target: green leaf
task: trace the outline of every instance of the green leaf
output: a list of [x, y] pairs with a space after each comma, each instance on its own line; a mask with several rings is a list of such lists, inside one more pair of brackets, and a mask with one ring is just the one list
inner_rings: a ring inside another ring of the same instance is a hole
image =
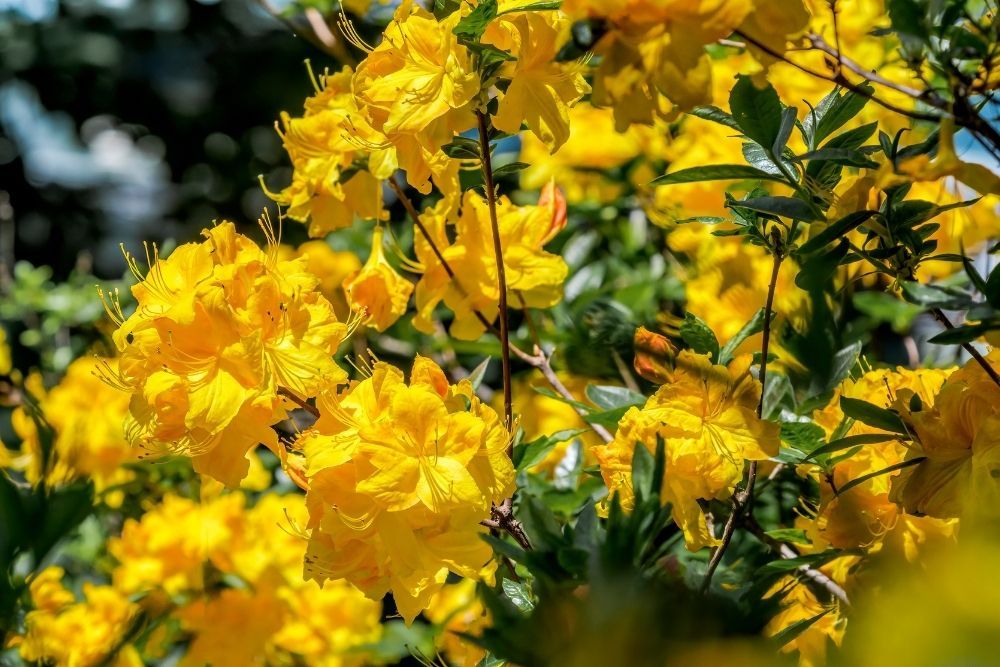
[[[784, 443], [804, 452], [812, 450], [824, 440], [825, 432], [820, 426], [810, 421], [802, 422], [782, 422], [780, 426], [780, 438]], [[768, 380], [772, 379], [769, 374]]]
[[478, 141], [466, 137], [456, 136], [452, 141], [444, 145], [441, 150], [449, 157], [460, 159], [473, 159], [477, 160], [481, 159], [480, 145]]
[[869, 444], [876, 444], [896, 440], [898, 436], [890, 434], [859, 434], [838, 439], [830, 442], [809, 452], [806, 460], [814, 459], [819, 456], [828, 454]]
[[614, 429], [631, 406], [624, 406], [600, 412], [592, 412], [583, 416], [584, 421], [590, 424], [602, 426], [608, 429]]
[[778, 573], [784, 573], [796, 570], [804, 566], [817, 567], [836, 558], [851, 553], [850, 551], [835, 549], [831, 549], [820, 553], [804, 555], [793, 558], [783, 559], [778, 559], [770, 562], [759, 568], [756, 572], [756, 576]]
[[852, 212], [826, 227], [799, 248], [800, 254], [807, 254], [822, 248], [831, 242], [844, 236], [855, 229], [874, 216], [878, 212], [865, 210]]
[[[640, 442], [636, 442], [634, 448], [631, 471], [633, 490], [636, 496], [636, 504], [641, 503], [641, 499], [652, 489], [656, 462], [653, 454]], [[656, 493], [660, 493], [657, 488]]]
[[498, 16], [502, 16], [507, 14], [525, 11], [538, 11], [557, 10], [561, 8], [562, 0], [542, 0], [528, 4], [514, 6], [506, 10], [499, 12]]
[[798, 161], [828, 161], [843, 166], [847, 166], [863, 168], [878, 168], [878, 163], [874, 161], [863, 151], [858, 149], [838, 148], [828, 148], [824, 147], [815, 151], [811, 151], [795, 157]]
[[997, 324], [987, 322], [970, 325], [965, 325], [947, 329], [929, 339], [928, 342], [941, 345], [958, 345], [971, 342], [988, 332], [1000, 328]]
[[531, 442], [518, 445], [514, 448], [513, 457], [513, 463], [517, 471], [529, 469], [544, 459], [557, 444], [572, 439], [589, 430], [590, 429], [570, 429], [559, 431], [551, 435], [543, 436]]
[[771, 637], [771, 641], [780, 648], [794, 640], [818, 621], [832, 611], [834, 607], [830, 606], [814, 616], [797, 621], [788, 626], [778, 633]]
[[477, 663], [476, 667], [503, 667], [507, 664], [506, 660], [497, 657], [488, 651], [485, 656]]
[[988, 276], [983, 291], [983, 295], [990, 304], [996, 308], [1000, 308], [1000, 263], [992, 269]]
[[916, 465], [924, 461], [928, 457], [918, 457], [894, 464], [877, 471], [862, 476], [850, 481], [837, 489], [837, 496], [841, 495], [853, 488], [873, 478]]
[[530, 166], [528, 163], [520, 162], [512, 162], [501, 166], [493, 170], [494, 177], [500, 177], [515, 174]]
[[726, 204], [731, 207], [740, 207], [781, 217], [810, 222], [818, 220], [818, 215], [808, 203], [800, 199], [782, 196], [763, 196], [750, 199], [736, 201]]
[[898, 414], [863, 400], [846, 397], [841, 397], [840, 406], [845, 415], [868, 425], [882, 430], [905, 435], [909, 434]]
[[[813, 145], [819, 145], [826, 137], [831, 135], [849, 121], [857, 116], [869, 101], [869, 97], [850, 91], [842, 95], [834, 91], [835, 98], [829, 106], [825, 113], [819, 118], [813, 139]], [[861, 88], [870, 94], [875, 90], [867, 84], [862, 84]]]
[[833, 357], [829, 375], [826, 379], [825, 386], [822, 387], [822, 391], [830, 390], [841, 384], [856, 363], [862, 349], [862, 344], [860, 340], [838, 351]]
[[787, 107], [782, 110], [780, 123], [778, 133], [771, 148], [772, 154], [777, 157], [781, 156], [797, 120], [797, 109], [794, 107]]
[[459, 21], [453, 30], [454, 34], [461, 38], [473, 41], [478, 41], [491, 21], [497, 16], [498, 10], [497, 0], [480, 0], [473, 10]]
[[586, 397], [598, 407], [605, 410], [622, 407], [639, 406], [644, 404], [646, 400], [645, 396], [620, 386], [588, 385], [585, 390]]
[[783, 181], [781, 177], [747, 165], [708, 165], [685, 169], [663, 175], [655, 179], [650, 183], [658, 185], [667, 185], [698, 182], [724, 180], [760, 180]]
[[973, 305], [970, 298], [966, 295], [938, 285], [926, 285], [913, 281], [905, 281], [901, 283], [903, 290], [903, 295], [908, 301], [928, 308], [959, 309], [966, 309]]
[[733, 118], [741, 131], [749, 138], [768, 149], [774, 146], [781, 130], [782, 120], [782, 107], [775, 89], [769, 84], [763, 88], [758, 88], [752, 79], [746, 75], [738, 75], [737, 81], [730, 94], [729, 100]]
[[768, 536], [776, 540], [787, 543], [809, 545], [811, 542], [803, 529], [785, 528], [771, 530], [765, 532]]
[[716, 363], [723, 365], [727, 365], [732, 359], [736, 350], [744, 341], [762, 331], [765, 320], [765, 312], [762, 307], [754, 315], [720, 350]]
[[719, 343], [714, 333], [706, 323], [695, 315], [688, 312], [679, 328], [679, 333], [682, 339], [696, 352], [702, 354], [709, 354], [713, 360], [719, 356]]
[[742, 130], [732, 115], [715, 106], [709, 105], [696, 107], [689, 112], [692, 116], [711, 121], [738, 131]]
[[502, 582], [502, 589], [509, 600], [523, 613], [528, 614], [533, 610], [535, 606], [530, 592], [527, 587], [523, 583], [504, 578]]
[[478, 389], [482, 382], [491, 360], [489, 356], [487, 358], [474, 368], [467, 378], [472, 384], [473, 389]]

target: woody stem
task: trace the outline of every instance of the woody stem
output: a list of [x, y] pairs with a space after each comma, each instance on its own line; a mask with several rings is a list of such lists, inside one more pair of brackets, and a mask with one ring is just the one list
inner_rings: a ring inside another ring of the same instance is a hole
[[[993, 382], [1000, 386], [1000, 375], [975, 347], [966, 341], [960, 345], [983, 369]], [[955, 326], [940, 308], [935, 308], [931, 310], [932, 315], [948, 330], [954, 329]]]
[[499, 323], [503, 382], [505, 423], [508, 430], [513, 429], [509, 334], [509, 313], [507, 299], [507, 285], [501, 240], [496, 209], [496, 193], [491, 162], [490, 145], [488, 133], [488, 119], [482, 111], [477, 111], [482, 169], [484, 179], [491, 224], [496, 265], [499, 296]]
[[[749, 510], [753, 500], [753, 494], [758, 468], [757, 461], [749, 461], [747, 481], [743, 490], [734, 493], [731, 512], [724, 527], [719, 546], [712, 553], [701, 588], [702, 594], [709, 590], [712, 578], [732, 540], [737, 520], [744, 512]], [[773, 246], [771, 250], [773, 259], [772, 270], [766, 299], [762, 335], [762, 343], [759, 379], [761, 386], [761, 394], [756, 411], [757, 417], [762, 418], [770, 340], [772, 312], [777, 280], [784, 253], [780, 236], [776, 229], [772, 229]]]

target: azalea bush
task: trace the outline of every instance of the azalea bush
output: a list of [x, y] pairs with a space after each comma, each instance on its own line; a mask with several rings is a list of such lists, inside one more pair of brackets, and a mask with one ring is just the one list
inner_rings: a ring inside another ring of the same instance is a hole
[[[253, 221], [205, 220], [201, 235], [122, 247], [122, 281], [93, 280], [80, 270], [62, 285], [24, 263], [1, 281], [0, 395], [5, 405], [0, 470], [0, 660], [55, 665], [339, 665], [990, 664], [1000, 646], [1000, 590], [990, 570], [1000, 551], [1000, 290], [998, 71], [1000, 25], [991, 3], [954, 0], [620, 0], [498, 0], [379, 3], [319, 1], [262, 6], [315, 49], [300, 71], [303, 105], [274, 113], [289, 170], [259, 180], [271, 204]], [[34, 350], [34, 367], [12, 367], [11, 350]]]

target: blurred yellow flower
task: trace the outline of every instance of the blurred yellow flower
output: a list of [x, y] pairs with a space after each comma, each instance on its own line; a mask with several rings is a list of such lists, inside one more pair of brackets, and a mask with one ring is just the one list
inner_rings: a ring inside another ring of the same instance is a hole
[[49, 567], [37, 574], [31, 581], [29, 588], [34, 609], [25, 616], [25, 634], [17, 643], [20, 656], [26, 661], [57, 665], [59, 667], [95, 667], [99, 665], [111, 665], [115, 667], [139, 667], [142, 663], [134, 647], [121, 644], [139, 613], [139, 607], [112, 587], [95, 585], [89, 582], [83, 584], [83, 601], [77, 602], [72, 594], [59, 583], [65, 574], [61, 567]]
[[[129, 396], [101, 380], [102, 376], [117, 373], [118, 360], [83, 357], [71, 363], [61, 381], [49, 391], [45, 393], [39, 376], [33, 376], [29, 383], [41, 412], [55, 433], [47, 471], [40, 470], [41, 445], [37, 429], [26, 408], [20, 407], [13, 412], [11, 420], [15, 431], [22, 440], [22, 456], [17, 464], [24, 469], [29, 483], [42, 481], [51, 486], [65, 484], [77, 479], [92, 479], [98, 495], [110, 487], [126, 482], [134, 476], [121, 465], [137, 459], [137, 452], [131, 448], [125, 437], [122, 425], [128, 411]], [[104, 496], [103, 501], [113, 506], [120, 502], [120, 494], [110, 493]]]
[[463, 638], [458, 633], [477, 635], [483, 628], [489, 625], [489, 615], [482, 603], [476, 596], [476, 581], [464, 579], [457, 583], [445, 585], [431, 600], [425, 614], [430, 621], [441, 628], [438, 635], [437, 644], [443, 651], [449, 662], [457, 667], [476, 667], [485, 655], [485, 650]]

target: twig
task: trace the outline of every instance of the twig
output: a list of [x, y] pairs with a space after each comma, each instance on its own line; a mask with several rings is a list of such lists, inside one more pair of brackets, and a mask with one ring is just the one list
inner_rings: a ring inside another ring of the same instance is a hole
[[[534, 354], [529, 354], [509, 340], [506, 348], [521, 360], [534, 368], [540, 370], [553, 389], [568, 401], [576, 402], [575, 398], [560, 380], [553, 370], [550, 363], [551, 355], [546, 355], [540, 347], [536, 347]], [[463, 295], [468, 296], [457, 279], [454, 272], [420, 219], [415, 207], [399, 186], [391, 178], [388, 182], [404, 206], [449, 276]], [[606, 443], [613, 441], [613, 437], [608, 430], [597, 424], [587, 424]], [[499, 336], [499, 331], [479, 310], [473, 310], [477, 317], [489, 331]], [[586, 414], [584, 410], [577, 408], [577, 412], [582, 416]]]
[[[575, 398], [558, 377], [552, 368], [550, 362], [551, 357], [546, 355], [544, 351], [536, 347], [534, 351], [534, 356], [528, 355], [517, 348], [513, 348], [520, 358], [541, 371], [543, 375], [555, 391], [568, 401], [576, 402]], [[606, 443], [612, 442], [614, 438], [609, 431], [599, 424], [591, 423], [585, 421], [597, 435]], [[585, 417], [588, 413], [581, 408], [574, 407], [581, 416]]]
[[867, 98], [889, 110], [914, 119], [940, 123], [942, 116], [935, 114], [930, 114], [904, 109], [875, 96], [872, 92], [855, 84], [842, 75], [836, 76], [813, 70], [798, 63], [779, 52], [738, 30], [734, 34], [738, 35], [747, 42], [776, 59], [791, 65], [808, 75], [832, 82], [848, 89], [857, 94]]
[[288, 389], [280, 386], [277, 390], [278, 394], [287, 398], [297, 405], [299, 407], [315, 417], [319, 419], [320, 415], [319, 409], [314, 406]]
[[[843, 588], [835, 582], [826, 574], [807, 565], [801, 565], [796, 571], [827, 592], [846, 606], [850, 606], [851, 604], [847, 595]], [[762, 526], [761, 527], [752, 516], [745, 519], [746, 527], [757, 539], [777, 553], [783, 559], [797, 558], [799, 554], [790, 546], [767, 535]]]
[[488, 121], [483, 111], [477, 111], [481, 156], [481, 164], [486, 190], [491, 226], [496, 265], [499, 300], [499, 321], [503, 385], [505, 423], [509, 431], [513, 428], [509, 328], [509, 313], [507, 299], [507, 286], [501, 239], [496, 209], [496, 194], [491, 162]]
[[500, 505], [494, 505], [491, 509], [491, 519], [483, 520], [480, 524], [493, 530], [501, 530], [507, 532], [525, 551], [533, 549], [530, 542], [519, 521], [514, 517], [512, 506], [513, 504], [512, 499], [508, 498]]
[[[967, 342], [960, 345], [983, 369], [993, 382], [1000, 386], [1000, 375], [973, 345]], [[948, 330], [955, 329], [955, 326], [940, 308], [933, 308], [931, 311], [932, 315]]]
[[[757, 474], [758, 462], [754, 460], [749, 462], [747, 482], [743, 490], [734, 493], [732, 501], [732, 510], [724, 527], [719, 546], [712, 553], [701, 589], [702, 593], [708, 592], [712, 578], [731, 542], [735, 530], [736, 520], [746, 511], [751, 517], [754, 488]], [[761, 394], [756, 411], [758, 419], [763, 418], [763, 406], [765, 395], [768, 358], [773, 304], [779, 272], [784, 255], [780, 234], [776, 228], [772, 228], [773, 246], [772, 250], [773, 262], [764, 313], [762, 349], [759, 379], [761, 386]]]
[[636, 393], [641, 393], [641, 390], [631, 370], [616, 349], [611, 349], [611, 355], [616, 367], [627, 389]]

